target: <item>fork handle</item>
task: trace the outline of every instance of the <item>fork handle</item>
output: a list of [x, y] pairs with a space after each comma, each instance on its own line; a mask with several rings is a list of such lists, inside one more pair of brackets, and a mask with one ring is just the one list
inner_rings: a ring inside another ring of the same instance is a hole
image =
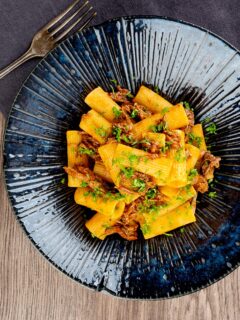
[[38, 56], [36, 53], [34, 53], [31, 47], [25, 53], [13, 62], [6, 67], [1, 70], [0, 71], [0, 79], [2, 79], [4, 77], [16, 68], [20, 66], [22, 64], [28, 60]]

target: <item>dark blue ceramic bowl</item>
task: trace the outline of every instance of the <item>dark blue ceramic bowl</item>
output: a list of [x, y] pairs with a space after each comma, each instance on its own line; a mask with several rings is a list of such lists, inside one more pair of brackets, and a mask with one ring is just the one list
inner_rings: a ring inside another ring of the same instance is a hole
[[[105, 290], [115, 295], [130, 298], [156, 299], [177, 296], [193, 292], [222, 278], [236, 268], [240, 262], [239, 167], [240, 148], [239, 113], [240, 89], [240, 56], [238, 51], [220, 38], [201, 28], [179, 21], [155, 17], [127, 17], [112, 20], [88, 29], [69, 38], [43, 59], [25, 82], [12, 107], [5, 135], [4, 168], [9, 196], [18, 219], [29, 237], [42, 254], [51, 262], [70, 277], [87, 286], [99, 290]], [[194, 108], [199, 122], [207, 117], [212, 117], [217, 125], [217, 134], [209, 137], [209, 142], [215, 155], [222, 157], [221, 167], [216, 173], [215, 189], [218, 198], [212, 199], [205, 195], [201, 198], [197, 208], [197, 223], [187, 226], [183, 234], [178, 230], [173, 232], [173, 237], [160, 236], [146, 241], [142, 240], [128, 242], [114, 235], [103, 241], [93, 239], [84, 226], [85, 220], [89, 212], [74, 203], [72, 190], [60, 182], [64, 175], [62, 167], [66, 164], [66, 149], [65, 132], [69, 129], [77, 129], [81, 115], [87, 110], [83, 98], [94, 88], [100, 85], [106, 90], [110, 90], [110, 79], [116, 79], [123, 86], [135, 93], [141, 83], [157, 86], [165, 97], [174, 103], [185, 100], [189, 101]]]

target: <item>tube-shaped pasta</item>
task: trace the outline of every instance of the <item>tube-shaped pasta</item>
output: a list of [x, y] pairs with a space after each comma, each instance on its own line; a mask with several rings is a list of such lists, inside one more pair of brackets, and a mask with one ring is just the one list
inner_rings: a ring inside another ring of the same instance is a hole
[[191, 131], [191, 132], [194, 136], [195, 137], [200, 138], [200, 140], [197, 146], [202, 151], [206, 151], [207, 149], [206, 145], [203, 131], [202, 124], [197, 124], [195, 125], [194, 125]]
[[[82, 155], [78, 153], [78, 146], [81, 142], [82, 140], [82, 136], [80, 131], [74, 130], [70, 130], [66, 132], [67, 144], [67, 149], [68, 167], [74, 167], [75, 165], [79, 165], [88, 166], [88, 160], [87, 155]], [[81, 180], [77, 178], [70, 175], [68, 175], [68, 186], [71, 187], [80, 187], [82, 182]]]
[[110, 218], [107, 216], [98, 212], [92, 217], [92, 218], [87, 221], [85, 225], [92, 235], [102, 240], [104, 240], [106, 236], [105, 232], [106, 232], [107, 229], [115, 224], [117, 220], [121, 217], [121, 215], [117, 216], [113, 217], [115, 218]]
[[170, 111], [165, 114], [164, 119], [167, 125], [167, 128], [171, 130], [182, 128], [188, 125], [189, 124], [189, 120], [187, 116], [184, 107], [181, 105], [183, 104], [178, 104], [171, 108]]
[[133, 137], [136, 139], [141, 139], [143, 134], [147, 132], [151, 132], [154, 126], [158, 124], [159, 121], [163, 119], [163, 115], [161, 114], [154, 114], [154, 115], [147, 118], [135, 124], [134, 125], [132, 131]]
[[179, 135], [180, 139], [180, 145], [178, 149], [174, 149], [170, 150], [170, 156], [173, 160], [173, 162], [170, 174], [168, 178], [167, 185], [172, 187], [176, 187], [177, 188], [185, 186], [187, 183], [186, 162], [185, 141], [185, 136], [184, 132], [180, 130], [176, 130], [175, 132]]
[[88, 113], [83, 115], [81, 119], [80, 125], [80, 128], [86, 132], [98, 141], [99, 143], [104, 144], [111, 133], [112, 129], [112, 124], [108, 121], [102, 116], [94, 110], [90, 110]]
[[170, 199], [171, 199], [178, 196], [179, 193], [181, 193], [181, 188], [177, 188], [166, 186], [162, 186], [160, 189], [161, 193], [168, 197]]
[[[173, 161], [172, 159], [164, 157], [154, 158], [156, 159], [151, 159], [151, 155], [144, 151], [121, 144], [118, 144], [113, 158], [113, 162], [115, 166], [120, 168], [123, 167], [131, 167], [135, 170], [149, 175], [155, 178], [156, 184], [160, 186], [166, 184], [172, 165]], [[119, 183], [118, 178], [116, 183]], [[115, 173], [117, 170], [115, 167]]]
[[110, 122], [114, 120], [117, 111], [121, 111], [119, 106], [101, 87], [97, 87], [97, 88], [93, 90], [87, 95], [84, 102]]
[[145, 138], [151, 141], [156, 142], [158, 143], [159, 147], [164, 147], [165, 145], [165, 136], [166, 138], [165, 134], [160, 133], [148, 132], [147, 133], [143, 133], [143, 138]]
[[170, 109], [173, 105], [158, 94], [153, 91], [145, 86], [141, 86], [137, 94], [134, 99], [134, 101], [144, 106], [149, 110], [154, 113], [165, 113], [166, 109]]
[[113, 181], [109, 172], [106, 168], [103, 162], [97, 161], [96, 161], [94, 165], [94, 166], [93, 170], [95, 174], [102, 178], [104, 180], [108, 182], [113, 183]]
[[74, 195], [74, 199], [76, 203], [87, 207], [91, 209], [99, 212], [107, 216], [112, 218], [116, 216], [121, 215], [123, 212], [125, 207], [125, 203], [121, 200], [110, 197], [108, 195], [104, 194], [97, 195], [94, 191], [89, 188], [77, 188]]
[[194, 168], [199, 158], [200, 154], [200, 149], [190, 144], [186, 144], [185, 147], [185, 148], [188, 153], [188, 155], [186, 163], [186, 168], [187, 172]]
[[152, 223], [154, 223], [160, 216], [164, 216], [165, 215], [169, 212], [173, 210], [192, 198], [196, 196], [196, 192], [194, 188], [193, 187], [189, 185], [189, 186], [183, 188], [178, 192], [176, 196], [172, 197], [165, 205], [161, 206], [160, 206], [153, 212], [150, 211], [142, 213], [145, 219], [145, 223], [144, 221], [145, 226], [151, 227]]
[[113, 142], [106, 144], [98, 148], [98, 151], [102, 160], [112, 179], [116, 185], [117, 177], [120, 171], [119, 170], [116, 174], [113, 169], [113, 164], [112, 162], [114, 155], [116, 149], [118, 144], [114, 142]]
[[178, 104], [170, 109], [170, 111], [165, 114], [166, 115], [159, 113], [155, 114], [137, 123], [133, 126], [132, 133], [134, 138], [137, 139], [141, 139], [144, 133], [148, 132], [152, 132], [154, 127], [158, 124], [160, 120], [164, 119], [165, 124], [166, 122], [166, 127], [170, 130], [178, 129], [187, 126], [189, 123], [189, 121], [184, 108], [181, 104]]
[[148, 239], [165, 233], [188, 224], [196, 221], [196, 219], [192, 208], [188, 200], [187, 202], [162, 216], [160, 216], [148, 226], [144, 225], [142, 227], [143, 234], [145, 239]]

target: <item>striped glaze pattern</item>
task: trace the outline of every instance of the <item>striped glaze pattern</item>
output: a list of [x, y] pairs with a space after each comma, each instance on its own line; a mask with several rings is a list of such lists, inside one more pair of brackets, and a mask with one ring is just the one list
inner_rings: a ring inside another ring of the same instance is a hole
[[[87, 286], [100, 291], [104, 290], [121, 297], [141, 299], [155, 299], [172, 297], [193, 292], [218, 280], [234, 269], [240, 262], [240, 214], [239, 206], [240, 172], [239, 112], [240, 96], [240, 55], [234, 48], [208, 31], [183, 22], [155, 17], [127, 17], [113, 20], [85, 30], [67, 39], [42, 60], [23, 85], [12, 107], [5, 134], [4, 159], [4, 169], [9, 196], [18, 219], [29, 237], [44, 256], [61, 270], [74, 279]], [[184, 100], [189, 101], [195, 110], [197, 121], [201, 121], [207, 117], [212, 117], [217, 125], [217, 134], [208, 138], [214, 154], [222, 157], [221, 167], [217, 171], [214, 189], [218, 196], [212, 200], [204, 194], [199, 200], [197, 211], [197, 223], [186, 226], [184, 234], [177, 230], [173, 232], [173, 237], [160, 236], [146, 241], [141, 239], [129, 243], [114, 234], [103, 241], [91, 237], [84, 225], [86, 219], [91, 213], [73, 202], [73, 190], [60, 183], [64, 175], [62, 167], [66, 164], [66, 149], [65, 132], [69, 129], [77, 129], [81, 115], [88, 109], [83, 100], [88, 92], [100, 84], [105, 90], [110, 90], [110, 79], [115, 79], [123, 86], [128, 88], [134, 93], [142, 83], [158, 86], [162, 95], [174, 103]]]

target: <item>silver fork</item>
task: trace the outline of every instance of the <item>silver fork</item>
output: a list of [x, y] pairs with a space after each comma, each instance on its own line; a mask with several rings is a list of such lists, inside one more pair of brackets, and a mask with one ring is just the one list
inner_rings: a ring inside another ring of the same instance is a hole
[[[12, 63], [0, 71], [0, 79], [28, 60], [37, 57], [43, 57], [57, 45], [74, 27], [81, 23], [81, 27], [77, 30], [81, 30], [87, 26], [92, 20], [96, 16], [96, 12], [94, 12], [92, 6], [89, 7], [89, 1], [85, 1], [78, 9], [76, 7], [80, 0], [76, 0], [60, 14], [53, 19], [37, 32], [33, 38], [30, 48], [20, 57]], [[64, 19], [64, 20], [60, 25], [56, 26], [56, 24], [62, 20], [71, 10], [75, 9], [75, 12], [70, 16]], [[77, 16], [82, 12], [78, 19], [76, 20]], [[65, 30], [64, 27], [67, 27]], [[67, 28], [68, 23], [69, 25]]]

